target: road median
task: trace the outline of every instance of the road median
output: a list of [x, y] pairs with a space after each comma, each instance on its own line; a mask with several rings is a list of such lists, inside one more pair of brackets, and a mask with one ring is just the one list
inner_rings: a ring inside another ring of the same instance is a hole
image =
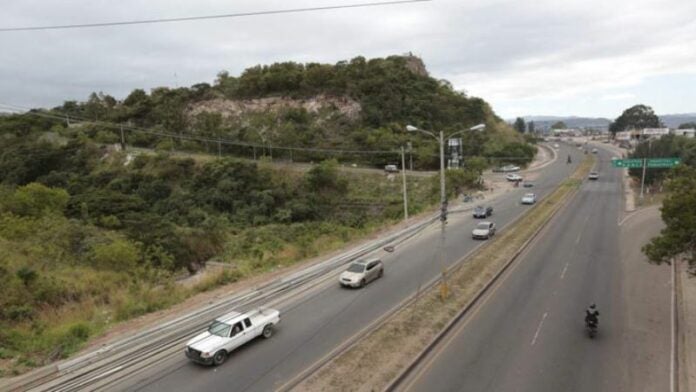
[[329, 390], [373, 391], [388, 388], [405, 375], [438, 341], [440, 336], [471, 308], [487, 289], [507, 268], [526, 246], [575, 192], [594, 164], [594, 157], [588, 156], [571, 176], [529, 211], [519, 218], [497, 237], [463, 258], [446, 272], [450, 295], [444, 302], [440, 298], [440, 289], [432, 284], [418, 296], [394, 313], [361, 339], [326, 363], [296, 386], [296, 390], [320, 391]]

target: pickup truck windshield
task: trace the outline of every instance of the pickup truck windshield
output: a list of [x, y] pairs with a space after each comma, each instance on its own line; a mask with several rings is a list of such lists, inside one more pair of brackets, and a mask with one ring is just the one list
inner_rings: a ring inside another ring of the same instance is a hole
[[208, 331], [209, 333], [222, 337], [229, 337], [230, 333], [231, 325], [217, 321], [215, 321], [209, 326]]

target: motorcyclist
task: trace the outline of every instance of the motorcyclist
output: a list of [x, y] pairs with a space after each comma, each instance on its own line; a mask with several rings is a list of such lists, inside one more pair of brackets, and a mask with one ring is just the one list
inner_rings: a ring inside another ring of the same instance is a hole
[[572, 161], [571, 162], [571, 157], [569, 154], [567, 158], [567, 162], [569, 165]]
[[591, 326], [596, 328], [598, 324], [599, 311], [598, 310], [596, 306], [596, 304], [592, 303], [586, 310], [585, 321], [586, 325]]

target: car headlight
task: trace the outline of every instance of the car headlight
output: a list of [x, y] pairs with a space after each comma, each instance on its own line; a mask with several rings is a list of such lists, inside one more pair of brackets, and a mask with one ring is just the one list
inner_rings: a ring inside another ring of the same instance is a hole
[[201, 355], [202, 358], [207, 358], [211, 357], [211, 353], [207, 352], [202, 352]]

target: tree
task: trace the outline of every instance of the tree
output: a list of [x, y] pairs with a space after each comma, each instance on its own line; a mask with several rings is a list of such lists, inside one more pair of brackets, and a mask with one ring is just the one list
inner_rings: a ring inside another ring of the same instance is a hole
[[68, 193], [64, 189], [56, 188], [50, 188], [38, 183], [32, 183], [18, 188], [7, 203], [8, 210], [18, 215], [36, 217], [48, 214], [60, 214], [62, 215], [68, 203], [69, 197]]
[[665, 199], [661, 208], [662, 218], [666, 226], [657, 237], [653, 239], [641, 249], [651, 261], [658, 264], [669, 263], [676, 257], [684, 257], [689, 264], [691, 273], [696, 272], [696, 192], [692, 191], [696, 188], [696, 168], [684, 165], [680, 165], [671, 171], [667, 185], [668, 195]]
[[528, 133], [534, 133], [536, 132], [535, 125], [534, 121], [531, 121], [527, 123], [527, 129]]
[[551, 125], [551, 129], [566, 129], [568, 128], [566, 124], [562, 121], [558, 121]]
[[639, 104], [625, 110], [615, 121], [610, 124], [609, 129], [611, 133], [615, 135], [618, 132], [633, 129], [658, 128], [663, 126], [658, 117], [654, 112], [652, 108], [643, 104]]
[[696, 129], [696, 122], [686, 122], [688, 123], [683, 123], [679, 125], [678, 129]]
[[513, 127], [520, 133], [525, 133], [526, 129], [526, 124], [523, 118], [517, 117], [514, 123]]

